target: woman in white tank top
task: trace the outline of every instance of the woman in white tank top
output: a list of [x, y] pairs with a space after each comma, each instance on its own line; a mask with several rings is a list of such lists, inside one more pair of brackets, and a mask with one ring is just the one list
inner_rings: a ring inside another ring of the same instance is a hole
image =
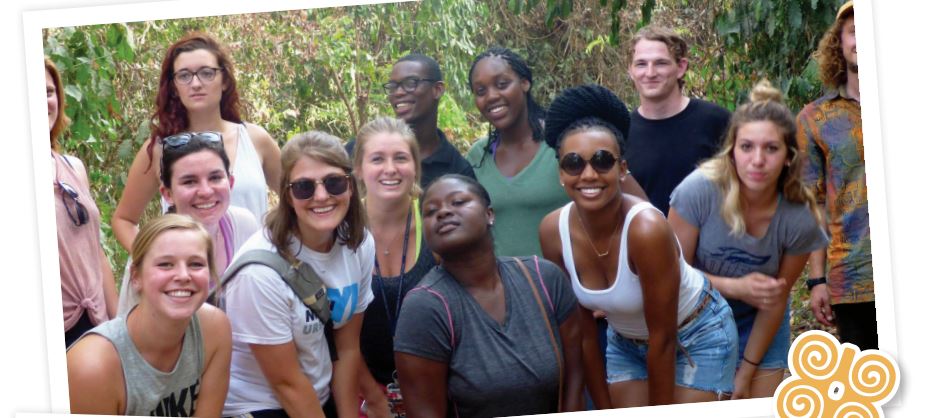
[[239, 113], [240, 103], [232, 62], [222, 46], [208, 34], [189, 33], [169, 47], [162, 63], [151, 137], [138, 152], [129, 170], [125, 186], [111, 222], [116, 238], [125, 249], [129, 249], [138, 229], [137, 225], [147, 206], [159, 188], [159, 166], [162, 138], [186, 132], [219, 132], [222, 136], [225, 149], [233, 166], [232, 204], [250, 210], [260, 223], [267, 208], [268, 189], [277, 190], [280, 173], [280, 151], [274, 139], [261, 127], [243, 122]]
[[[715, 400], [731, 392], [735, 357], [735, 329], [729, 308], [721, 297], [710, 289], [702, 275], [684, 262], [677, 240], [664, 216], [646, 201], [620, 192], [619, 183], [628, 173], [625, 161], [618, 158], [628, 130], [629, 111], [613, 93], [601, 86], [589, 85], [564, 90], [552, 103], [547, 120], [547, 139], [556, 149], [559, 156], [560, 181], [573, 202], [547, 215], [540, 225], [540, 239], [544, 255], [567, 270], [582, 309], [583, 359], [588, 388], [597, 408], [636, 406]], [[607, 391], [592, 311], [604, 312], [611, 324], [606, 352], [609, 385]], [[718, 338], [701, 338], [709, 333]]]

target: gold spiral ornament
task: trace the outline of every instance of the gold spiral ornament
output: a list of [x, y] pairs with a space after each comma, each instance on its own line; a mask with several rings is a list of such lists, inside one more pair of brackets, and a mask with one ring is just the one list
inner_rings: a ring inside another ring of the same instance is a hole
[[777, 393], [777, 407], [778, 416], [800, 418], [820, 418], [822, 415], [822, 410], [824, 403], [824, 399], [822, 393], [818, 388], [800, 380], [794, 380], [779, 387], [780, 393]]
[[872, 352], [868, 351], [858, 357], [850, 370], [849, 381], [854, 391], [861, 396], [874, 400], [883, 400], [894, 391], [897, 385], [897, 367], [890, 358], [878, 352]]
[[806, 332], [797, 338], [791, 346], [789, 354], [789, 367], [792, 375], [783, 381], [775, 391], [776, 416], [794, 418], [883, 418], [882, 405], [892, 398], [899, 386], [899, 368], [893, 358], [878, 350], [867, 350], [862, 353], [855, 345], [847, 343], [841, 344], [831, 335], [822, 331], [815, 330]]
[[814, 334], [804, 333], [793, 343], [790, 358], [790, 365], [794, 374], [809, 379], [826, 379], [833, 375], [839, 364], [839, 348], [837, 343], [830, 334]]

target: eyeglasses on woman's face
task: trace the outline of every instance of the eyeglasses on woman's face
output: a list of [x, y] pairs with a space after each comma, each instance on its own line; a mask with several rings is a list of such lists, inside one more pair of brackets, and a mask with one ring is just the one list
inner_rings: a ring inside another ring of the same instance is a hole
[[202, 83], [209, 83], [215, 79], [217, 72], [224, 70], [218, 67], [211, 67], [205, 66], [200, 68], [195, 72], [191, 72], [190, 70], [184, 69], [178, 71], [173, 74], [173, 78], [174, 82], [180, 85], [188, 85], [192, 82], [194, 75], [199, 78]]

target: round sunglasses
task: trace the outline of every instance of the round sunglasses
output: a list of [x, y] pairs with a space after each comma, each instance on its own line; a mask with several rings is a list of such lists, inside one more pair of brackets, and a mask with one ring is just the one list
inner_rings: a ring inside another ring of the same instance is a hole
[[596, 173], [602, 174], [606, 173], [612, 169], [617, 161], [616, 157], [610, 152], [603, 149], [595, 152], [588, 160], [584, 159], [578, 154], [573, 152], [565, 155], [559, 161], [559, 165], [560, 169], [569, 175], [574, 176], [578, 176], [582, 174], [587, 165], [591, 165], [593, 169]]
[[314, 195], [318, 184], [322, 184], [329, 195], [334, 196], [340, 195], [348, 191], [350, 174], [331, 174], [326, 176], [321, 180], [317, 180], [305, 178], [301, 178], [296, 181], [288, 183], [288, 187], [295, 199], [302, 200], [310, 199]]

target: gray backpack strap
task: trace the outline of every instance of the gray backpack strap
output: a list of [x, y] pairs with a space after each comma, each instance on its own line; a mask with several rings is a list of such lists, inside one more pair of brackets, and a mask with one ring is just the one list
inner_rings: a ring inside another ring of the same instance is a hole
[[[260, 249], [247, 251], [239, 256], [227, 269], [220, 281], [217, 290], [222, 288], [237, 275], [240, 270], [246, 266], [253, 264], [261, 264], [273, 269], [289, 286], [298, 297], [324, 325], [331, 324], [331, 308], [327, 293], [326, 287], [321, 279], [309, 264], [299, 261], [296, 266], [289, 263], [277, 253]], [[210, 296], [210, 300], [214, 300], [215, 290]], [[219, 306], [224, 310], [225, 306]]]

